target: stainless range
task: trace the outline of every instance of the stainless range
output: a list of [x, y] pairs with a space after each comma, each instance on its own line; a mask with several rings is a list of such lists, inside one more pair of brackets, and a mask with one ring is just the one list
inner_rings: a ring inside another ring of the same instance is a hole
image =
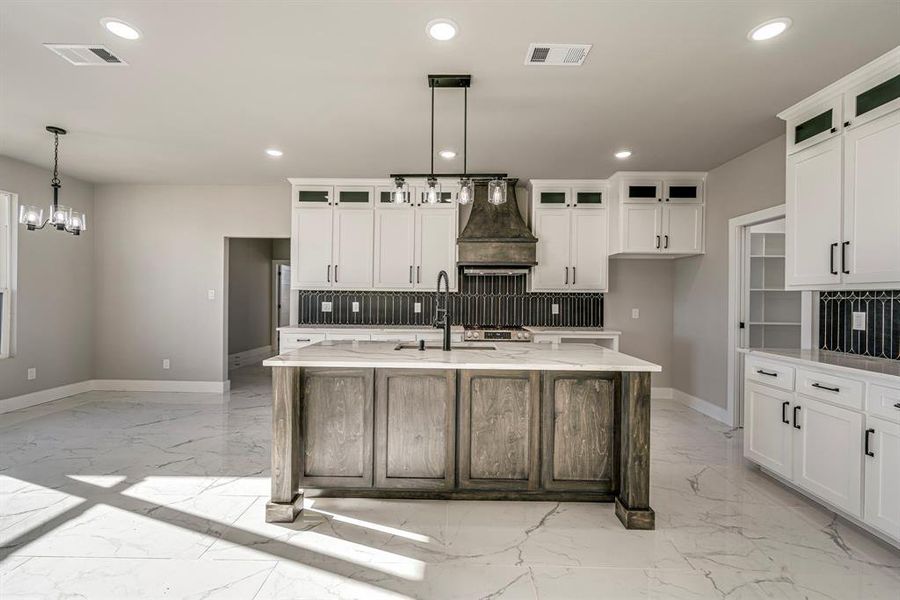
[[524, 328], [519, 327], [503, 328], [479, 327], [465, 326], [464, 341], [526, 342], [532, 342], [532, 333]]

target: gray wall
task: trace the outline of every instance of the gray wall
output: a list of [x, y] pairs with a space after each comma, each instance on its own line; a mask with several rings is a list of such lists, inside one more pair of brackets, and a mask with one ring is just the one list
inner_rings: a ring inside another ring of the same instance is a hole
[[[673, 380], [672, 370], [673, 316], [673, 283], [674, 261], [662, 259], [612, 259], [609, 263], [609, 291], [604, 298], [604, 325], [606, 329], [621, 330], [620, 351], [661, 365], [664, 371], [652, 374], [652, 387], [671, 387]], [[631, 319], [632, 308], [639, 308], [639, 320]]]
[[273, 240], [265, 238], [229, 238], [228, 243], [229, 252], [228, 265], [228, 355], [270, 345], [272, 324], [271, 303]]
[[727, 405], [727, 377], [728, 219], [785, 203], [785, 137], [781, 136], [709, 172], [706, 193], [706, 255], [675, 260], [674, 292], [673, 387], [723, 408]]
[[[163, 379], [197, 381], [221, 381], [226, 379], [225, 344], [227, 337], [225, 278], [225, 237], [290, 237], [289, 185], [272, 186], [162, 185], [97, 185], [95, 199], [95, 263], [97, 282], [95, 310], [95, 377], [103, 379]], [[171, 358], [171, 370], [162, 370], [161, 359]], [[207, 290], [215, 290], [216, 298], [208, 301]], [[151, 225], [140, 227], [128, 224]]]
[[[18, 225], [18, 281], [15, 356], [0, 360], [0, 399], [7, 398], [93, 378], [93, 301], [94, 279], [93, 256], [96, 226], [92, 184], [62, 175], [61, 203], [87, 212], [87, 231], [79, 237], [49, 229], [31, 232]], [[19, 204], [32, 204], [49, 207], [52, 196], [49, 169], [0, 156], [0, 189], [18, 194]], [[26, 375], [29, 367], [37, 368], [37, 379], [27, 382]]]

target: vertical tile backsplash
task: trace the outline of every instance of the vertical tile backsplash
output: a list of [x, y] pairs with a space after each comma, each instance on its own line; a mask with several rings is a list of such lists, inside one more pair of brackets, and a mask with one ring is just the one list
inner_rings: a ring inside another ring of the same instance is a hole
[[[603, 294], [598, 292], [568, 293], [527, 293], [526, 277], [498, 275], [490, 276], [466, 276], [459, 272], [460, 284], [458, 292], [451, 293], [452, 320], [455, 325], [489, 326], [498, 327], [529, 326], [601, 327], [603, 323]], [[374, 325], [431, 325], [433, 317], [434, 292], [340, 291], [299, 291], [299, 324]], [[322, 312], [322, 302], [332, 302], [332, 312]], [[559, 314], [553, 314], [552, 304], [559, 304]], [[359, 303], [359, 312], [352, 311], [354, 301]], [[420, 303], [421, 312], [415, 312], [415, 303]]]
[[[900, 289], [890, 291], [853, 291], [821, 292], [819, 304], [819, 347], [823, 349], [891, 359], [900, 360]], [[853, 331], [852, 312], [864, 312], [866, 316], [866, 331]]]

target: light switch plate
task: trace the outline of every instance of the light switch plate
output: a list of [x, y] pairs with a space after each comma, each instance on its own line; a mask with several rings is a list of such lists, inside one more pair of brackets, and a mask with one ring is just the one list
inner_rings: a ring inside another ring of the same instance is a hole
[[632, 308], [631, 315], [632, 319], [639, 319], [639, 317], [640, 313], [638, 308]]
[[170, 369], [170, 360], [171, 359], [165, 358], [163, 359], [162, 360], [162, 368], [166, 370]]
[[414, 305], [414, 313], [421, 313], [422, 311], [422, 307], [420, 302], [415, 302]]
[[36, 379], [36, 368], [32, 367], [27, 369], [27, 380], [32, 380]]
[[353, 303], [352, 301], [352, 312], [357, 314], [360, 310], [360, 306], [358, 301], [354, 301]]
[[555, 303], [554, 302], [551, 306], [551, 313], [555, 315], [559, 314], [559, 304]]
[[852, 312], [852, 329], [856, 331], [866, 331], [866, 312]]
[[209, 289], [208, 292], [208, 300], [215, 300], [216, 294], [216, 293], [215, 289]]
[[321, 304], [321, 311], [325, 313], [329, 313], [332, 312], [332, 302], [328, 301], [323, 301]]

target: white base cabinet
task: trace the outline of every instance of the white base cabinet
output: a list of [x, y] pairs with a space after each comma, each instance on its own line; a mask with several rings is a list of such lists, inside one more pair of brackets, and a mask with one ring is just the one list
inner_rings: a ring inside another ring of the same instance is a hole
[[747, 381], [744, 394], [745, 409], [744, 424], [744, 456], [789, 480], [792, 476], [793, 460], [793, 431], [789, 419], [790, 406], [793, 401], [793, 394], [770, 388], [766, 386]]
[[875, 417], [868, 417], [865, 442], [866, 449], [865, 472], [865, 522], [892, 537], [900, 540], [900, 424]]

